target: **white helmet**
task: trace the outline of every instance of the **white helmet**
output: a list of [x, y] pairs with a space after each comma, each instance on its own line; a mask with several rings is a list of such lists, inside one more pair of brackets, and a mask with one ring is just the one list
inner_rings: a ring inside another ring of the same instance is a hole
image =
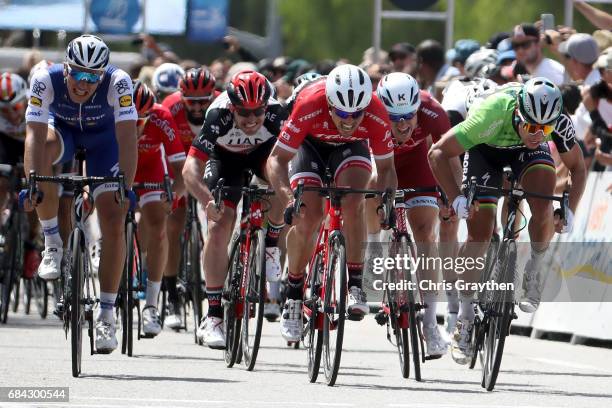
[[174, 63], [163, 63], [155, 69], [152, 80], [152, 84], [156, 91], [167, 94], [173, 93], [179, 90], [179, 81], [185, 74], [184, 70], [178, 65]]
[[65, 59], [67, 63], [81, 67], [99, 70], [103, 69], [108, 65], [110, 52], [107, 46], [99, 37], [91, 35], [81, 35], [70, 42], [67, 47]]
[[466, 74], [469, 78], [474, 78], [482, 75], [483, 71], [487, 71], [490, 65], [496, 65], [497, 59], [497, 51], [492, 49], [484, 48], [471, 54], [466, 61], [464, 67]]
[[343, 64], [333, 69], [328, 75], [326, 81], [326, 94], [328, 103], [332, 106], [343, 111], [351, 113], [365, 109], [370, 103], [372, 96], [372, 84], [370, 79], [364, 70], [354, 65], [348, 64]]
[[483, 101], [488, 96], [494, 92], [497, 88], [497, 84], [493, 81], [489, 79], [480, 78], [476, 78], [468, 87], [465, 104], [466, 104], [466, 110], [470, 111], [470, 107]]
[[385, 106], [388, 113], [398, 115], [406, 114], [414, 112], [420, 107], [420, 95], [419, 86], [416, 80], [411, 75], [404, 73], [396, 72], [385, 75], [380, 81], [376, 91], [379, 98]]
[[19, 75], [12, 73], [4, 72], [0, 77], [0, 104], [14, 104], [27, 97], [28, 87], [26, 81]]
[[542, 124], [545, 125], [556, 121], [562, 113], [563, 107], [562, 93], [557, 86], [547, 79], [542, 77], [536, 77], [527, 81], [519, 92], [518, 99], [519, 113], [522, 119], [530, 123]]

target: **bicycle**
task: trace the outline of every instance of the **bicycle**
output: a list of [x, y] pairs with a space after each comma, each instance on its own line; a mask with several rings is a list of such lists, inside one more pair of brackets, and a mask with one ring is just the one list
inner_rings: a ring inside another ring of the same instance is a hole
[[[299, 214], [302, 194], [307, 191], [319, 192], [325, 199], [325, 213], [327, 217], [320, 227], [315, 248], [309, 263], [304, 288], [303, 312], [306, 319], [303, 341], [308, 357], [308, 374], [310, 382], [315, 382], [318, 376], [322, 355], [326, 381], [329, 386], [333, 386], [336, 381], [340, 365], [344, 332], [344, 324], [347, 317], [351, 320], [359, 320], [352, 316], [347, 316], [346, 305], [348, 292], [345, 238], [341, 230], [342, 224], [342, 216], [341, 201], [344, 196], [350, 194], [383, 194], [375, 190], [343, 188], [330, 186], [330, 182], [326, 181], [326, 187], [306, 187], [301, 179], [294, 194], [293, 214]], [[331, 180], [331, 176], [327, 174], [326, 180]]]
[[[398, 349], [401, 373], [404, 378], [408, 378], [410, 371], [410, 348], [412, 348], [412, 362], [416, 381], [421, 381], [421, 363], [442, 357], [441, 355], [433, 356], [426, 356], [423, 341], [421, 311], [428, 306], [417, 300], [418, 291], [413, 286], [420, 281], [417, 271], [415, 272], [416, 282], [412, 278], [410, 270], [402, 268], [390, 268], [386, 270], [384, 282], [385, 283], [381, 310], [375, 316], [377, 324], [387, 326], [387, 340]], [[395, 210], [395, 220], [392, 230], [388, 257], [393, 259], [397, 256], [403, 257], [407, 255], [416, 260], [417, 255], [412, 237], [408, 230], [407, 215], [408, 210], [405, 204], [405, 195], [419, 193], [440, 193], [440, 189], [436, 187], [428, 188], [414, 188], [397, 190], [394, 197], [387, 194], [383, 196], [383, 203], [382, 207], [386, 212]], [[446, 205], [446, 197], [441, 193], [443, 203]], [[401, 289], [395, 289], [396, 285], [401, 283]]]
[[[226, 334], [226, 347], [224, 354], [227, 367], [232, 367], [236, 363], [240, 363], [242, 355], [248, 372], [252, 371], [255, 366], [260, 344], [266, 291], [266, 277], [265, 230], [263, 226], [265, 215], [268, 210], [263, 205], [267, 197], [275, 193], [271, 190], [252, 184], [247, 187], [234, 187], [224, 186], [224, 179], [220, 179], [214, 191], [215, 206], [220, 207], [222, 191], [240, 191], [242, 195], [242, 209], [238, 233], [232, 238], [229, 267], [222, 293], [222, 300], [224, 312], [224, 322]], [[252, 172], [246, 171], [245, 180], [250, 181], [252, 177]]]
[[[122, 174], [116, 177], [58, 176], [40, 176], [31, 170], [27, 188], [20, 193], [20, 204], [27, 198], [32, 201], [39, 193], [37, 186], [38, 181], [59, 184], [65, 187], [74, 187], [75, 203], [73, 207], [73, 214], [75, 225], [70, 235], [69, 245], [64, 254], [62, 262], [59, 287], [61, 294], [57, 314], [61, 316], [66, 337], [71, 333], [71, 364], [73, 377], [78, 377], [81, 372], [82, 334], [84, 322], [88, 322], [88, 334], [90, 342], [90, 351], [92, 355], [97, 353], [94, 347], [94, 332], [93, 311], [94, 307], [99, 301], [96, 287], [89, 263], [88, 247], [84, 231], [84, 222], [93, 210], [93, 198], [85, 192], [86, 187], [102, 183], [118, 183], [119, 202], [123, 203], [125, 196], [125, 182]], [[37, 200], [42, 201], [43, 197], [39, 195]]]
[[[486, 290], [482, 292], [475, 303], [476, 314], [471, 348], [474, 352], [470, 364], [470, 368], [474, 367], [477, 353], [482, 367], [482, 375], [481, 386], [489, 391], [494, 389], [501, 365], [506, 337], [509, 335], [511, 323], [517, 316], [514, 310], [516, 303], [513, 290]], [[469, 204], [473, 203], [476, 194], [480, 192], [493, 193], [500, 193], [508, 199], [508, 213], [505, 219], [501, 241], [497, 242], [492, 238], [493, 244], [486, 257], [491, 257], [491, 261], [487, 260], [488, 267], [483, 271], [480, 281], [485, 282], [492, 280], [499, 283], [515, 283], [515, 277], [517, 264], [516, 232], [514, 226], [520, 202], [524, 199], [530, 197], [560, 202], [561, 206], [559, 213], [562, 219], [566, 221], [566, 210], [569, 206], [569, 194], [566, 190], [562, 196], [549, 196], [525, 191], [519, 187], [511, 171], [505, 171], [504, 175], [510, 183], [510, 188], [506, 189], [475, 184], [477, 179], [473, 176], [466, 189]]]
[[[2, 249], [2, 257], [0, 267], [1, 276], [0, 283], [2, 287], [0, 295], [0, 321], [5, 325], [7, 321], [8, 311], [10, 307], [11, 293], [13, 293], [13, 312], [17, 311], [20, 298], [20, 284], [24, 263], [24, 242], [23, 235], [25, 224], [25, 215], [19, 209], [19, 201], [15, 193], [11, 193], [7, 207], [10, 211], [10, 215], [6, 222], [2, 225], [0, 234], [3, 238]], [[22, 182], [23, 165], [14, 166], [6, 164], [0, 164], [0, 174], [4, 177], [8, 178], [8, 191], [15, 192], [19, 192]]]
[[[143, 333], [142, 326], [142, 318], [140, 306], [140, 299], [137, 292], [146, 292], [146, 281], [143, 276], [141, 252], [138, 237], [138, 230], [135, 215], [136, 200], [131, 202], [127, 213], [125, 225], [126, 243], [126, 260], [117, 299], [117, 303], [119, 307], [117, 311], [120, 315], [122, 327], [122, 354], [133, 355], [133, 312], [136, 308], [137, 315], [138, 341], [142, 338], [152, 338]], [[166, 175], [163, 183], [134, 183], [132, 190], [144, 189], [155, 190], [162, 189], [166, 197], [171, 201], [172, 197], [170, 178]]]

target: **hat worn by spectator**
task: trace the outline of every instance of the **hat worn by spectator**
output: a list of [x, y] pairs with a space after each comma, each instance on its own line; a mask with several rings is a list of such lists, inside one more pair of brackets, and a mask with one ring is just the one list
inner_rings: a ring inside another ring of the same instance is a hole
[[415, 47], [409, 43], [404, 42], [393, 45], [389, 53], [389, 57], [392, 61], [399, 58], [404, 58], [415, 53], [416, 51]]
[[512, 38], [513, 42], [517, 40], [523, 39], [523, 37], [534, 37], [539, 39], [540, 35], [540, 32], [536, 26], [532, 24], [523, 23], [514, 27]]
[[597, 30], [593, 33], [593, 37], [597, 43], [600, 51], [603, 52], [610, 47], [612, 47], [612, 32], [608, 30]]
[[562, 42], [559, 46], [559, 52], [568, 56], [583, 64], [593, 64], [597, 59], [599, 55], [599, 49], [596, 41], [591, 35], [583, 33], [575, 33], [566, 41]]
[[455, 54], [451, 62], [459, 62], [464, 64], [467, 59], [471, 54], [480, 49], [480, 44], [476, 40], [470, 39], [459, 39], [455, 44], [454, 51], [455, 49]]
[[603, 69], [608, 69], [612, 70], [612, 47], [608, 47], [599, 57], [595, 65], [596, 68]]
[[497, 59], [497, 66], [507, 61], [511, 61], [516, 59], [516, 54], [512, 47], [512, 42], [510, 38], [507, 38], [501, 41], [500, 41], [497, 47], [498, 54]]

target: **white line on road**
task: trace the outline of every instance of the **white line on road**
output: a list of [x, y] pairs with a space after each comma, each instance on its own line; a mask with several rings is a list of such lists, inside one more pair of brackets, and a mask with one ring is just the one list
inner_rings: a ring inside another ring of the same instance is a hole
[[559, 360], [546, 358], [532, 357], [527, 357], [526, 359], [538, 362], [559, 366], [578, 369], [581, 369], [589, 371], [595, 371], [608, 374], [612, 374], [612, 371], [605, 370], [595, 366], [577, 363], [575, 363]]

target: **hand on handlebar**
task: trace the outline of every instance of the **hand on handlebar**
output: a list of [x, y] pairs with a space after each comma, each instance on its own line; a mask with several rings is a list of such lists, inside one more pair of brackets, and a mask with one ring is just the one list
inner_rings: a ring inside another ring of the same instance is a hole
[[31, 199], [29, 195], [30, 191], [29, 189], [24, 189], [19, 192], [19, 206], [22, 210], [26, 212], [30, 212], [34, 210], [42, 201], [43, 195], [41, 191], [37, 191], [33, 193]]
[[452, 209], [454, 213], [460, 219], [471, 219], [478, 210], [479, 208], [479, 204], [477, 200], [474, 200], [472, 204], [468, 207], [468, 198], [462, 195], [458, 195], [453, 201], [452, 205]]
[[214, 200], [210, 200], [206, 206], [206, 210], [207, 218], [212, 221], [216, 222], [220, 221], [224, 213], [224, 204], [222, 200], [220, 202], [218, 206], [216, 205]]

